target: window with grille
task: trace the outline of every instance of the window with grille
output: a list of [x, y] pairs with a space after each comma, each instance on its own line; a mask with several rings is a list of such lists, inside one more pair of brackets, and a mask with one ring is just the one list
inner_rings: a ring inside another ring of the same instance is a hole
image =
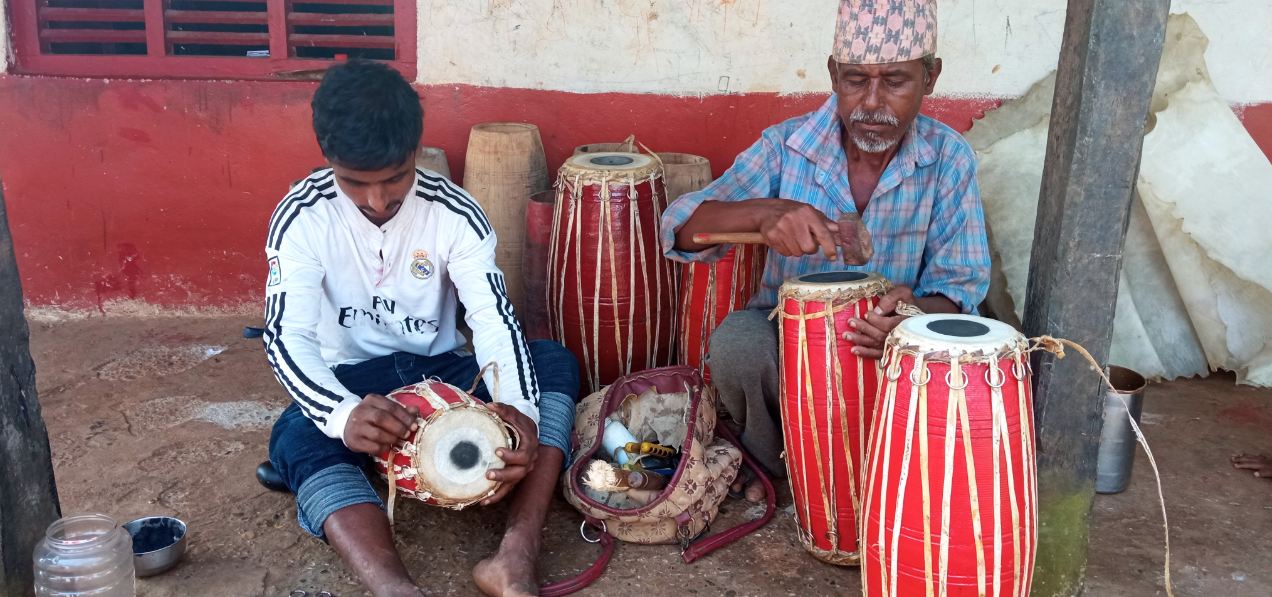
[[390, 62], [410, 77], [415, 70], [415, 0], [8, 0], [13, 27], [15, 68], [19, 73], [83, 76], [163, 76], [209, 78], [289, 78], [319, 71], [336, 59], [363, 58]]

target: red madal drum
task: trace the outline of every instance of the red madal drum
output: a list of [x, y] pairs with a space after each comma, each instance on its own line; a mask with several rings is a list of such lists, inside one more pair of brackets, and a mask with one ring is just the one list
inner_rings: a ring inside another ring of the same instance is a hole
[[860, 528], [861, 485], [864, 479], [866, 440], [873, 418], [878, 375], [877, 362], [851, 353], [854, 344], [843, 336], [853, 329], [847, 324], [851, 318], [863, 318], [890, 286], [887, 280], [874, 273], [839, 271], [803, 275], [787, 280], [779, 290], [780, 352], [782, 372], [781, 403], [785, 456], [801, 543], [815, 557], [831, 564], [854, 565], [859, 562], [858, 532]]
[[870, 439], [862, 537], [865, 553], [862, 569], [863, 594], [869, 596], [944, 595], [1021, 597], [1030, 593], [1037, 543], [1037, 493], [1027, 340], [1008, 324], [967, 315], [925, 315], [906, 319], [890, 335], [886, 343], [876, 420]]
[[554, 336], [579, 359], [584, 388], [590, 393], [632, 372], [669, 365], [676, 359], [674, 341], [677, 289], [674, 264], [663, 257], [659, 243], [659, 219], [666, 202], [661, 165], [645, 154], [608, 152], [576, 154], [563, 165], [558, 174], [548, 273], [548, 308]]
[[711, 263], [691, 262], [682, 266], [680, 313], [678, 317], [679, 325], [678, 348], [680, 363], [698, 368], [703, 373], [704, 381], [710, 382], [709, 369], [704, 362], [711, 334], [731, 312], [745, 308], [750, 299], [759, 289], [762, 282], [767, 247], [762, 245], [735, 245], [719, 260]]
[[390, 519], [394, 493], [399, 492], [429, 504], [458, 509], [471, 505], [495, 493], [501, 484], [486, 478], [486, 471], [505, 466], [494, 452], [499, 447], [514, 449], [517, 439], [514, 430], [481, 402], [459, 388], [437, 380], [426, 380], [391, 392], [387, 397], [405, 406], [416, 406], [419, 410], [418, 429], [390, 451], [374, 458], [376, 469], [390, 484]]

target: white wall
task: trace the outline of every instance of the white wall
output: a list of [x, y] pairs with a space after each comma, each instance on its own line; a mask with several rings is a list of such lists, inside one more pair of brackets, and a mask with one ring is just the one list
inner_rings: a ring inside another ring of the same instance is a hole
[[[693, 95], [734, 92], [824, 93], [828, 84], [824, 65], [831, 46], [838, 0], [464, 0], [420, 0], [419, 70], [421, 83], [451, 83], [588, 92], [622, 91]], [[1063, 32], [1065, 0], [941, 0], [939, 54], [945, 58], [945, 73], [939, 87], [943, 95], [1016, 96], [1054, 69]], [[1174, 0], [1173, 11], [1191, 13], [1212, 40], [1207, 58], [1216, 84], [1228, 100], [1241, 104], [1272, 101], [1272, 49], [1264, 31], [1272, 22], [1272, 0]]]
[[[748, 92], [807, 93], [827, 90], [824, 62], [831, 45], [838, 0], [419, 0], [419, 80], [424, 83], [451, 83], [588, 92], [623, 91], [691, 95]], [[1016, 96], [1054, 68], [1063, 28], [1065, 0], [941, 0], [939, 52], [946, 60], [939, 91], [945, 95]], [[1211, 39], [1207, 58], [1216, 86], [1233, 103], [1272, 103], [1272, 43], [1265, 31], [1272, 23], [1272, 0], [1173, 0], [1173, 12], [1190, 12]], [[0, 0], [0, 73], [8, 70], [7, 2]]]

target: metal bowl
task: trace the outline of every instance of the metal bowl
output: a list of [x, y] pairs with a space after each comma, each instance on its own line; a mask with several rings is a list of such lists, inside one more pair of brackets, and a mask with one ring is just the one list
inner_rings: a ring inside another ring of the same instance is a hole
[[188, 531], [187, 524], [177, 518], [162, 516], [143, 517], [126, 523], [122, 526], [132, 537], [134, 557], [134, 565], [137, 578], [160, 574], [176, 566], [183, 557], [186, 547]]

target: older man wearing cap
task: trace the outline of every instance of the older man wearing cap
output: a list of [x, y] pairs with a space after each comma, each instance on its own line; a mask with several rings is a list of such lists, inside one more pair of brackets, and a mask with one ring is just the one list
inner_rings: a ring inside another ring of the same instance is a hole
[[[728, 247], [699, 244], [692, 237], [703, 232], [761, 232], [770, 249], [761, 288], [746, 310], [732, 313], [711, 337], [709, 361], [721, 400], [743, 428], [742, 442], [772, 473], [782, 474], [777, 327], [767, 316], [783, 280], [801, 274], [850, 269], [836, 259], [837, 220], [845, 213], [859, 213], [874, 242], [875, 256], [863, 269], [878, 272], [895, 285], [872, 314], [851, 322], [856, 354], [878, 359], [886, 336], [903, 318], [894, 311], [902, 300], [928, 312], [975, 313], [989, 286], [990, 261], [972, 149], [956, 131], [920, 113], [924, 97], [932, 93], [943, 67], [935, 56], [937, 35], [936, 0], [842, 0], [840, 7], [834, 50], [827, 63], [833, 95], [819, 109], [768, 128], [719, 179], [700, 192], [683, 195], [664, 212], [661, 243], [667, 257], [680, 261], [709, 261], [720, 258]], [[753, 481], [745, 487], [748, 500], [759, 501], [764, 489]]]

